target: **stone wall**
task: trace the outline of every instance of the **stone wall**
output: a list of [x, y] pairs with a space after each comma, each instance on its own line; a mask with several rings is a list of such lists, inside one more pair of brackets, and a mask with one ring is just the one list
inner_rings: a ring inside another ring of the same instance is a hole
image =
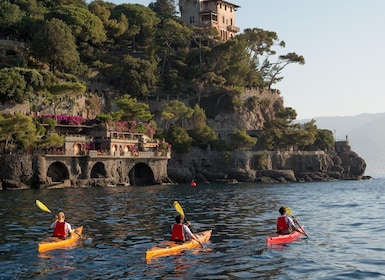
[[251, 182], [255, 181], [276, 182], [305, 181], [327, 181], [339, 179], [361, 179], [365, 171], [366, 165], [365, 161], [352, 151], [347, 143], [343, 143], [338, 152], [334, 150], [330, 152], [318, 151], [301, 152], [261, 151], [245, 151], [219, 152], [207, 150], [205, 151], [195, 148], [188, 154], [181, 156], [176, 155], [169, 161], [168, 172], [169, 177], [173, 180], [180, 183], [190, 182], [193, 179], [201, 182], [234, 181]]
[[21, 189], [35, 187], [39, 188], [44, 187], [70, 186], [103, 185], [134, 185], [138, 184], [143, 185], [170, 183], [167, 173], [168, 158], [118, 158], [111, 156], [102, 157], [76, 156], [44, 155], [3, 155], [0, 159], [0, 165], [3, 171], [0, 173], [1, 189]]

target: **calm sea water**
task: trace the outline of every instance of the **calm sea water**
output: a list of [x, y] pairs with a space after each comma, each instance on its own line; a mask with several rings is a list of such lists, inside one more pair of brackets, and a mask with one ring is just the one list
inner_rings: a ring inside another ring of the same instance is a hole
[[[0, 279], [385, 279], [385, 217], [384, 177], [366, 181], [345, 181], [322, 183], [263, 184], [255, 183], [225, 184], [199, 184], [196, 188], [185, 185], [166, 186], [86, 188], [42, 190], [0, 191]], [[170, 226], [177, 213], [173, 207], [173, 200], [178, 200], [195, 231], [213, 229], [211, 241], [202, 248], [184, 252], [178, 255], [157, 258], [148, 263], [144, 258], [145, 251], [159, 242], [169, 237]], [[34, 205], [38, 198], [54, 212], [62, 210], [66, 213], [67, 219], [73, 226], [84, 226], [84, 241], [76, 248], [37, 253], [37, 243], [49, 234], [48, 227], [52, 218], [50, 214], [42, 211]], [[283, 205], [289, 206], [300, 223], [304, 224], [309, 237], [283, 246], [271, 248], [266, 246], [265, 237], [274, 231], [278, 208]]]

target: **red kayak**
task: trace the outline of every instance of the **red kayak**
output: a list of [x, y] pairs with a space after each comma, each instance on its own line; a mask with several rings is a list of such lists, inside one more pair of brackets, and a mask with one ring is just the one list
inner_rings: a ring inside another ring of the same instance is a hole
[[[301, 237], [302, 236], [305, 234], [295, 231], [289, 234], [277, 234], [271, 235], [266, 237], [266, 243], [269, 245], [275, 244], [288, 243], [293, 241]], [[304, 230], [304, 228], [302, 225], [302, 230]]]

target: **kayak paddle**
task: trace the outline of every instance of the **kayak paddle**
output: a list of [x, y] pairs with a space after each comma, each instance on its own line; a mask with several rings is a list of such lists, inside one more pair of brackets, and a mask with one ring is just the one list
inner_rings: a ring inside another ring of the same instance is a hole
[[51, 214], [55, 217], [56, 217], [47, 206], [40, 201], [38, 200], [36, 200], [36, 205], [42, 210]]
[[[178, 213], [182, 216], [183, 216], [187, 223], [188, 223], [188, 221], [184, 213], [183, 209], [179, 203], [178, 201], [174, 201], [173, 206], [174, 204], [174, 207]], [[203, 247], [203, 246], [201, 242], [196, 238], [194, 237], [193, 239], [199, 243], [201, 247], [202, 249]]]
[[286, 212], [293, 218], [295, 222], [299, 227], [303, 233], [304, 233], [306, 237], [308, 237], [307, 233], [304, 231], [302, 227], [295, 218], [292, 211], [291, 210], [288, 206], [285, 206]]
[[[35, 201], [37, 202], [35, 202], [38, 207], [43, 211], [49, 213], [53, 215], [53, 217], [57, 218], [45, 204], [38, 200]], [[78, 234], [76, 230], [72, 231], [75, 232], [79, 237], [83, 238], [82, 236]]]

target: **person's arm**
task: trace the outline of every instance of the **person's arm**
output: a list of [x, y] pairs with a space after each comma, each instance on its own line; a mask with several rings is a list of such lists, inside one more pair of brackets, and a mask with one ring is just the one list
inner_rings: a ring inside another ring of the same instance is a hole
[[72, 231], [72, 227], [68, 222], [67, 225], [67, 229], [70, 234], [73, 230]]
[[288, 223], [289, 228], [293, 231], [296, 231], [301, 233], [304, 234], [301, 228], [297, 227], [294, 222], [295, 222], [291, 217], [287, 217]]
[[186, 235], [189, 239], [193, 239], [199, 242], [195, 236], [191, 231], [189, 227], [187, 225], [183, 225], [184, 230]]
[[56, 225], [56, 220], [50, 225], [50, 229], [54, 229]]
[[190, 239], [194, 240], [200, 244], [201, 248], [203, 248], [202, 244], [201, 243], [195, 236], [191, 231], [188, 226], [184, 225], [183, 226], [183, 227], [186, 233], [189, 237]]
[[302, 230], [303, 229], [295, 225], [295, 219], [294, 222], [292, 219], [291, 221], [291, 229], [294, 231], [296, 231], [302, 234], [304, 234], [306, 233]]

